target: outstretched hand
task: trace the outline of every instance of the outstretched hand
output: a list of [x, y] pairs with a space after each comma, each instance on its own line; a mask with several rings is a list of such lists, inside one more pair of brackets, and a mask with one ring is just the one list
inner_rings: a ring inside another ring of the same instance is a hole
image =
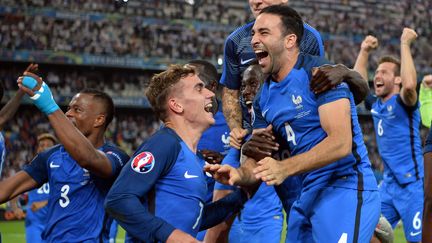
[[282, 167], [281, 161], [276, 160], [270, 157], [266, 157], [258, 162], [258, 166], [253, 170], [256, 179], [260, 179], [268, 185], [279, 185], [283, 183], [283, 182], [288, 176], [286, 169], [283, 165]]
[[237, 169], [234, 168], [228, 165], [222, 165], [216, 164], [212, 165], [207, 163], [204, 167], [204, 171], [208, 172], [208, 173], [212, 174], [213, 178], [220, 183], [226, 185], [235, 185], [240, 181], [241, 177]]

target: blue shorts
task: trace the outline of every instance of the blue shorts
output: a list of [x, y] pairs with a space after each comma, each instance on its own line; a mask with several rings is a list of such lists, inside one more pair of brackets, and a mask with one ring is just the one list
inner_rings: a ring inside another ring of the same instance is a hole
[[417, 181], [401, 186], [395, 181], [389, 183], [384, 181], [380, 187], [381, 198], [382, 200], [381, 209], [382, 213], [387, 219], [393, 228], [397, 225], [398, 221], [402, 219], [406, 240], [410, 242], [417, 242], [421, 241], [422, 221], [423, 211], [424, 195], [423, 180], [417, 180]]
[[354, 242], [354, 238], [358, 238], [356, 242], [369, 242], [380, 217], [380, 199], [378, 191], [360, 191], [353, 189], [334, 187], [324, 187], [316, 191], [311, 190], [302, 193], [291, 209], [286, 242], [337, 242], [341, 243], [346, 242]]
[[232, 243], [280, 243], [281, 236], [283, 224], [283, 215], [278, 216], [270, 218], [257, 224], [253, 224], [241, 221], [237, 216], [230, 230], [229, 237], [229, 242]]

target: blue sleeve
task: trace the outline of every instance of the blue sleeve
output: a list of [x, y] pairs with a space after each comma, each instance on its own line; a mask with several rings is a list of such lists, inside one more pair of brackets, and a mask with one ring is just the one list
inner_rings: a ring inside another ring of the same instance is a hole
[[255, 98], [253, 102], [252, 117], [252, 125], [253, 129], [256, 129], [265, 128], [269, 125], [268, 123], [265, 119], [262, 114], [262, 111], [259, 102], [261, 96], [262, 88], [261, 89], [258, 94]]
[[301, 41], [300, 46], [300, 48], [301, 52], [316, 56], [320, 56], [323, 57], [325, 55], [323, 41], [319, 32], [315, 29], [306, 23], [304, 23], [304, 34]]
[[411, 113], [415, 111], [415, 110], [419, 108], [420, 105], [418, 97], [416, 103], [412, 106], [407, 106], [403, 101], [400, 94], [398, 94], [396, 99], [399, 104], [409, 113]]
[[175, 139], [171, 139], [159, 136], [153, 136], [149, 141], [141, 146], [130, 160], [124, 167], [108, 194], [105, 203], [106, 211], [131, 235], [145, 242], [153, 242], [155, 239], [164, 243], [175, 228], [164, 220], [153, 215], [145, 205], [149, 200], [157, 180], [168, 172], [174, 164], [180, 151], [181, 147]]
[[29, 174], [38, 184], [38, 185], [42, 185], [47, 182], [48, 182], [48, 173], [49, 169], [48, 166], [48, 161], [50, 156], [55, 150], [59, 148], [59, 146], [54, 146], [54, 147], [47, 150], [38, 154], [31, 162], [31, 163], [24, 166], [23, 170]]
[[372, 105], [376, 102], [377, 98], [377, 97], [371, 94], [368, 94], [364, 101], [365, 107], [367, 110], [371, 110], [372, 109]]
[[127, 154], [116, 147], [111, 147], [111, 146], [104, 149], [104, 152], [109, 160], [110, 160], [112, 168], [112, 174], [114, 178], [119, 174], [123, 166], [128, 162], [129, 158]]
[[[240, 160], [240, 151], [237, 149], [231, 147], [227, 154], [223, 160], [221, 164], [224, 165], [226, 164], [231, 166], [235, 168], [238, 168], [240, 165], [239, 158]], [[222, 184], [216, 181], [215, 183], [214, 190], [235, 190], [236, 188], [235, 186], [231, 186]]]
[[317, 95], [317, 102], [318, 106], [319, 106], [338, 100], [344, 98], [350, 99], [351, 95], [351, 93], [347, 84], [345, 83], [341, 83], [334, 88], [330, 90]]
[[432, 129], [430, 129], [429, 132], [428, 136], [425, 143], [424, 149], [424, 153], [427, 153], [432, 152]]
[[236, 45], [232, 39], [231, 40], [231, 34], [227, 39], [224, 46], [224, 51], [223, 70], [221, 78], [219, 82], [227, 88], [235, 90], [239, 90], [241, 85], [240, 78], [241, 80], [240, 65], [238, 59], [236, 55]]
[[206, 204], [203, 211], [202, 222], [200, 226], [200, 231], [210, 228], [226, 220], [228, 217], [241, 210], [244, 204], [248, 200], [246, 194], [242, 190], [238, 189], [236, 191], [217, 201], [213, 202], [209, 204]]

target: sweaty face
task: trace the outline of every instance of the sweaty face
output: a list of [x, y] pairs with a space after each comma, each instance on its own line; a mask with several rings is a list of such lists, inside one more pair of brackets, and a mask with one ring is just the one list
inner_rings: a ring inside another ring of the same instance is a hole
[[256, 19], [257, 17], [261, 11], [263, 9], [266, 7], [283, 3], [287, 3], [289, 1], [287, 0], [249, 0], [249, 4], [251, 11]]
[[389, 62], [384, 62], [379, 65], [375, 73], [374, 82], [374, 87], [376, 95], [381, 98], [386, 98], [392, 94], [398, 86], [395, 82], [396, 77], [394, 72], [396, 68], [396, 64]]
[[69, 104], [69, 107], [66, 115], [84, 136], [89, 136], [93, 131], [95, 127], [94, 124], [99, 115], [103, 114], [103, 110], [102, 105], [94, 100], [92, 94], [79, 93], [74, 96]]
[[37, 149], [37, 153], [38, 153], [42, 152], [51, 147], [55, 145], [54, 141], [53, 140], [48, 138], [43, 138], [45, 139], [41, 139], [38, 143]]
[[252, 29], [252, 38], [251, 43], [254, 51], [257, 57], [259, 65], [261, 66], [263, 73], [273, 75], [277, 75], [281, 68], [283, 62], [285, 62], [284, 57], [286, 57], [285, 52], [286, 50], [284, 46], [284, 37], [281, 30], [281, 20], [279, 16], [265, 13], [258, 16]]
[[213, 117], [213, 109], [212, 98], [214, 97], [214, 93], [207, 89], [204, 84], [197, 75], [189, 75], [179, 81], [176, 88], [179, 88], [178, 93], [175, 98], [180, 105], [182, 105], [184, 118], [189, 122], [187, 123], [195, 124], [199, 127], [205, 129], [216, 122]]

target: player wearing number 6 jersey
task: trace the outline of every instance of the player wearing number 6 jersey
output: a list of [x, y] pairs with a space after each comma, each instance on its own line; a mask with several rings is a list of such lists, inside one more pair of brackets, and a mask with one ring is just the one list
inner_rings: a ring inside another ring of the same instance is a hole
[[[378, 149], [384, 164], [384, 175], [383, 182], [380, 187], [381, 199], [381, 210], [383, 214], [394, 228], [399, 220], [402, 220], [407, 241], [412, 242], [420, 242], [421, 240], [424, 190], [423, 186], [424, 168], [420, 135], [419, 131], [420, 123], [420, 117], [418, 97], [416, 89], [417, 85], [417, 76], [410, 48], [411, 43], [416, 39], [417, 35], [413, 29], [404, 28], [401, 38], [401, 57], [400, 61], [393, 57], [386, 56], [381, 58], [374, 77], [374, 87], [377, 98], [369, 95], [366, 105], [370, 107], [374, 123]], [[363, 77], [367, 78], [368, 59], [370, 51], [378, 46], [377, 38], [368, 35], [361, 44], [361, 48], [354, 68], [361, 73]]]
[[42, 112], [46, 114], [61, 144], [53, 147], [37, 155], [28, 167], [11, 177], [0, 182], [0, 203], [7, 201], [24, 192], [38, 187], [48, 181], [50, 188], [47, 221], [42, 238], [48, 242], [101, 242], [108, 237], [106, 227], [109, 221], [104, 211], [103, 204], [106, 195], [113, 181], [120, 171], [121, 167], [127, 162], [128, 156], [112, 144], [105, 142], [104, 133], [114, 114], [114, 106], [111, 98], [105, 93], [95, 90], [84, 90], [74, 96], [65, 115], [54, 101], [48, 85], [32, 72], [26, 72], [18, 80], [19, 87], [31, 96], [32, 101]]

